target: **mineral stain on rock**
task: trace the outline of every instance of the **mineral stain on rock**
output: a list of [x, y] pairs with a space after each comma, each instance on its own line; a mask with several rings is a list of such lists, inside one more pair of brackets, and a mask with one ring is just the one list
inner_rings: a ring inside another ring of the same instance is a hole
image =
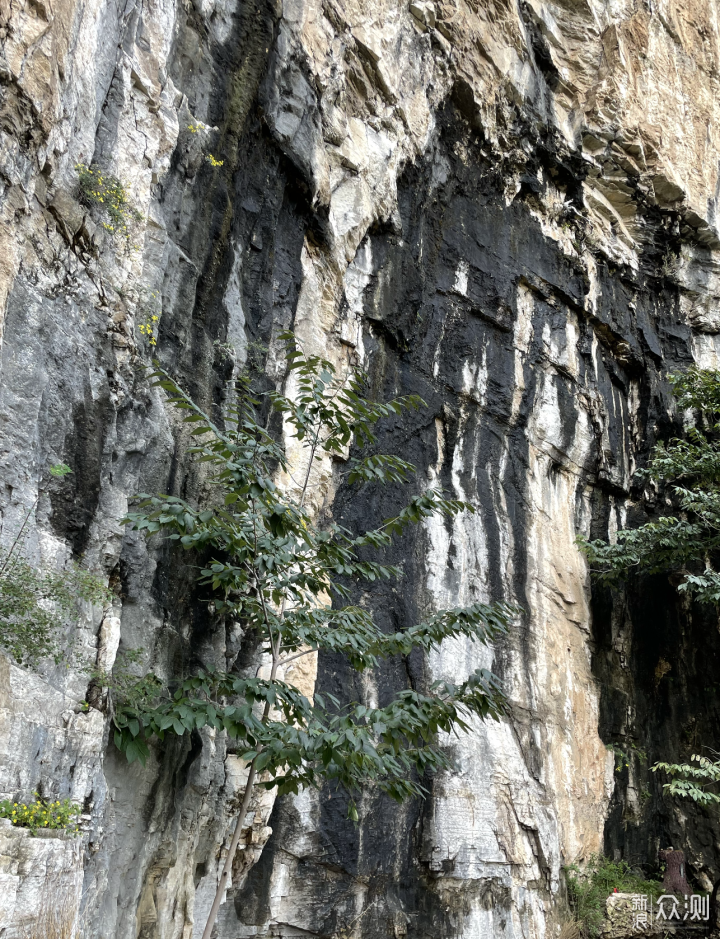
[[[357, 688], [342, 661], [320, 657], [316, 688], [373, 700], [428, 678], [460, 677], [481, 664], [501, 675], [512, 704], [508, 718], [448, 741], [457, 770], [431, 782], [429, 798], [398, 809], [370, 790], [362, 795], [358, 827], [347, 820], [347, 794], [331, 788], [253, 805], [253, 827], [220, 916], [217, 939], [251, 936], [542, 937], [554, 935], [564, 904], [563, 866], [601, 851], [652, 865], [659, 849], [686, 839], [688, 872], [705, 889], [717, 872], [718, 845], [711, 819], [684, 824], [640, 759], [616, 772], [605, 744], [634, 741], [654, 760], [694, 741], [716, 745], [718, 633], [715, 614], [686, 606], [661, 575], [612, 593], [591, 586], [575, 535], [604, 537], [645, 514], [641, 488], [633, 476], [655, 441], [678, 427], [665, 375], [692, 362], [718, 365], [716, 62], [720, 52], [713, 4], [500, 3], [301, 0], [222, 0], [112, 4], [19, 2], [0, 12], [0, 302], [3, 314], [0, 390], [0, 501], [3, 545], [10, 544], [35, 499], [27, 548], [38, 561], [82, 557], [111, 580], [122, 649], [141, 648], [143, 663], [169, 681], [199, 665], [253, 664], [253, 644], [207, 608], [183, 557], [126, 531], [121, 523], [134, 492], [164, 491], [202, 500], [207, 480], [186, 456], [182, 430], [142, 372], [151, 357], [139, 331], [151, 291], [161, 299], [155, 356], [201, 404], [221, 418], [228, 381], [249, 355], [260, 355], [266, 388], [283, 383], [276, 336], [290, 326], [308, 351], [365, 368], [377, 397], [417, 392], [429, 408], [384, 425], [382, 447], [416, 463], [422, 484], [439, 483], [480, 510], [449, 525], [434, 521], [392, 549], [406, 569], [402, 582], [369, 591], [379, 621], [398, 629], [428, 609], [502, 597], [517, 600], [525, 612], [508, 639], [489, 652], [458, 641], [427, 660], [398, 661]], [[90, 817], [81, 861], [64, 847], [40, 852], [80, 890], [84, 935], [133, 939], [188, 939], [201, 935], [246, 770], [221, 735], [204, 732], [154, 748], [146, 769], [126, 765], [108, 740], [108, 722], [98, 711], [82, 712], [89, 679], [78, 669], [38, 676], [1, 659], [0, 797], [41, 789], [81, 801]], [[392, 515], [402, 498], [390, 490], [350, 496], [330, 463], [319, 472], [313, 507], [353, 528]], [[139, 216], [126, 242], [104, 230], [102, 210], [82, 204], [75, 165], [93, 163], [119, 178]], [[20, 846], [0, 873], [13, 887], [0, 911], [12, 931], [44, 882], [27, 879]], [[87, 611], [76, 630], [80, 647], [106, 661], [100, 611]], [[66, 485], [49, 484], [45, 467], [62, 459], [74, 470]]]

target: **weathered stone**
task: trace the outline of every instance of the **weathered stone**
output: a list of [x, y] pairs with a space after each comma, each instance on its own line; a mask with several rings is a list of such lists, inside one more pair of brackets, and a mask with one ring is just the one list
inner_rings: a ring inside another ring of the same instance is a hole
[[77, 929], [81, 900], [83, 877], [83, 862], [82, 839], [77, 836], [64, 837], [61, 831], [39, 831], [35, 837], [26, 829], [3, 825], [0, 819], [0, 923], [3, 928], [3, 936], [9, 939], [25, 939], [26, 935], [48, 936], [72, 936]]
[[[209, 610], [186, 557], [124, 531], [121, 522], [136, 491], [171, 491], [201, 500], [207, 482], [185, 454], [178, 420], [142, 376], [152, 354], [219, 418], [228, 380], [245, 360], [248, 339], [267, 345], [266, 386], [285, 380], [275, 336], [291, 325], [307, 350], [368, 368], [374, 394], [419, 393], [429, 404], [421, 416], [385, 428], [381, 445], [417, 463], [421, 485], [436, 483], [479, 506], [478, 514], [430, 524], [395, 549], [406, 578], [365, 597], [387, 627], [403, 626], [436, 607], [505, 596], [526, 609], [507, 640], [492, 650], [451, 642], [425, 663], [414, 657], [360, 683], [339, 661], [307, 656], [294, 678], [309, 693], [319, 687], [372, 701], [408, 685], [492, 665], [512, 698], [509, 717], [447, 741], [457, 769], [433, 782], [428, 800], [398, 809], [366, 791], [358, 830], [346, 821], [346, 796], [330, 788], [277, 803], [267, 792], [252, 805], [217, 938], [298, 934], [539, 939], [552, 934], [562, 893], [562, 865], [603, 849], [653, 864], [659, 843], [687, 844], [688, 867], [699, 883], [712, 882], [719, 852], [713, 827], [694, 815], [685, 827], [637, 760], [616, 776], [605, 743], [637, 739], [652, 761], [678, 749], [692, 731], [713, 742], [714, 712], [701, 695], [714, 683], [719, 639], [712, 617], [684, 608], [663, 578], [623, 594], [591, 592], [576, 534], [605, 536], [654, 508], [632, 480], [658, 433], [670, 433], [673, 419], [665, 373], [691, 363], [720, 364], [717, 213], [717, 41], [714, 6], [705, 0], [667, 5], [379, 0], [371, 4], [310, 0], [156, 0], [148, 5], [26, 0], [0, 12], [2, 51], [0, 122], [0, 305], [4, 316], [0, 395], [1, 541], [8, 546], [32, 508], [27, 550], [34, 560], [61, 565], [74, 555], [108, 578], [117, 595], [111, 610], [85, 610], [75, 631], [81, 663], [108, 667], [130, 647], [167, 682], [196, 665], [257, 667], [241, 626], [221, 623]], [[146, 769], [120, 761], [112, 740], [102, 700], [81, 667], [32, 673], [0, 658], [0, 796], [43, 794], [75, 798], [91, 817], [84, 837], [83, 927], [86, 937], [187, 939], [201, 935], [247, 771], [222, 734], [204, 733], [155, 746]], [[400, 494], [350, 493], [330, 460], [312, 469], [312, 506], [358, 528], [398, 509]], [[127, 241], [104, 230], [107, 214], [77, 202], [77, 162], [93, 162], [122, 179], [133, 216]], [[149, 347], [136, 328], [158, 309], [157, 346]], [[28, 839], [13, 831], [8, 866], [18, 865]], [[74, 470], [60, 485], [46, 469], [62, 458]], [[291, 465], [302, 458], [296, 442], [287, 440]], [[672, 664], [655, 683], [659, 659]]]
[[425, 0], [414, 0], [409, 4], [409, 9], [411, 13], [424, 29], [433, 28], [436, 23], [435, 9], [434, 4]]

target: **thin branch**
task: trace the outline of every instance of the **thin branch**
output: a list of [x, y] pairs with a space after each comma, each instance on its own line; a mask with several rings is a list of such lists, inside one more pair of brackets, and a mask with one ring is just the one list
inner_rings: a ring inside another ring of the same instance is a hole
[[9, 565], [16, 547], [21, 538], [26, 526], [33, 511], [37, 506], [39, 499], [39, 495], [38, 495], [29, 509], [27, 513], [20, 529], [14, 541], [0, 570], [0, 579]]
[[283, 667], [293, 661], [311, 653], [319, 651], [315, 648], [311, 648], [304, 651], [293, 655], [287, 658], [283, 659], [279, 662], [279, 666]]
[[312, 468], [316, 451], [318, 444], [321, 427], [319, 425], [316, 431], [314, 440], [311, 448], [310, 457], [308, 463], [308, 467], [304, 484], [301, 494], [299, 505], [300, 510], [302, 511]]

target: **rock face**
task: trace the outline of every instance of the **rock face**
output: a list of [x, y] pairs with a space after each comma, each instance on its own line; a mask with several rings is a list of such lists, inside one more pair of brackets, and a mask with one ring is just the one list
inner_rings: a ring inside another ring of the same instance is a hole
[[[141, 649], [142, 663], [169, 681], [201, 664], [248, 663], [254, 651], [211, 611], [195, 586], [192, 560], [124, 531], [120, 522], [134, 492], [171, 491], [202, 500], [206, 482], [186, 454], [185, 434], [143, 372], [153, 354], [202, 405], [221, 413], [228, 381], [248, 357], [260, 358], [268, 389], [285, 379], [277, 335], [290, 326], [308, 351], [367, 368], [374, 394], [420, 393], [429, 407], [384, 428], [383, 447], [417, 463], [420, 484], [439, 483], [480, 510], [449, 525], [434, 522], [393, 549], [407, 572], [402, 582], [367, 595], [380, 620], [397, 627], [434, 608], [504, 596], [526, 610], [507, 641], [490, 651], [450, 642], [431, 660], [398, 662], [359, 687], [340, 661], [320, 658], [317, 687], [374, 701], [418, 679], [461, 676], [483, 664], [501, 674], [512, 703], [508, 719], [447, 741], [458, 770], [433, 782], [429, 799], [398, 809], [368, 791], [361, 800], [359, 827], [346, 821], [346, 794], [331, 790], [257, 804], [218, 928], [218, 939], [247, 936], [554, 937], [563, 895], [562, 866], [603, 849], [652, 863], [662, 842], [680, 844], [683, 818], [662, 803], [659, 783], [634, 756], [617, 775], [605, 744], [655, 758], [716, 739], [718, 697], [712, 693], [720, 643], [715, 614], [685, 608], [662, 576], [612, 595], [591, 589], [576, 534], [606, 536], [654, 507], [631, 477], [651, 446], [674, 422], [665, 374], [693, 362], [718, 365], [718, 60], [717, 8], [708, 0], [650, 3], [351, 0], [122, 0], [15, 0], [0, 11], [0, 302], [4, 317], [0, 388], [1, 540], [9, 546], [30, 509], [27, 553], [47, 565], [82, 556], [116, 591], [111, 609], [86, 609], [76, 630], [78, 659], [111, 666], [119, 649]], [[87, 938], [188, 939], [201, 935], [246, 770], [220, 734], [204, 733], [155, 748], [145, 770], [118, 757], [101, 710], [84, 711], [89, 679], [81, 667], [33, 673], [2, 659], [0, 663], [0, 797], [69, 796], [84, 804], [82, 927]], [[358, 527], [391, 514], [402, 495], [369, 491], [352, 498], [327, 466], [318, 475], [315, 508]], [[102, 203], [80, 198], [79, 164], [122, 180], [127, 239]], [[690, 815], [689, 870], [710, 880], [719, 849], [711, 827]], [[51, 478], [48, 467], [61, 459], [74, 470], [64, 481]]]
[[78, 929], [83, 879], [83, 847], [80, 839], [55, 831], [43, 831], [34, 836], [26, 829], [13, 827], [9, 820], [1, 819], [0, 824], [0, 919], [4, 927], [3, 935], [11, 939], [23, 939], [27, 934], [49, 936], [71, 936]]

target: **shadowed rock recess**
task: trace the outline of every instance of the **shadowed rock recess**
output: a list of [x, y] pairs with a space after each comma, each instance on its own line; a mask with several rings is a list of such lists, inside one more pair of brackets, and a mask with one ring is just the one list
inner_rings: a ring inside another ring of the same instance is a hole
[[[364, 595], [383, 624], [397, 629], [436, 608], [504, 597], [525, 610], [506, 640], [490, 650], [450, 641], [426, 661], [414, 656], [360, 679], [332, 656], [322, 656], [305, 685], [381, 704], [394, 691], [431, 678], [460, 678], [482, 664], [500, 674], [511, 702], [509, 717], [447, 740], [457, 770], [428, 782], [430, 797], [400, 808], [368, 791], [359, 801], [360, 825], [347, 821], [347, 794], [332, 788], [257, 802], [217, 927], [217, 939], [276, 936], [541, 939], [557, 935], [565, 901], [563, 866], [600, 851], [654, 869], [659, 847], [685, 846], [693, 886], [707, 889], [718, 873], [720, 846], [710, 815], [666, 802], [649, 764], [719, 742], [717, 614], [682, 602], [666, 576], [634, 581], [622, 592], [592, 589], [576, 535], [607, 536], [658, 508], [632, 477], [655, 441], [679, 426], [665, 377], [691, 363], [720, 365], [720, 243], [716, 223], [720, 160], [718, 7], [712, 0], [487, 0], [118, 0], [12, 0], [0, 9], [0, 307], [3, 312], [0, 394], [0, 542], [8, 547], [32, 507], [26, 549], [34, 561], [52, 565], [82, 557], [115, 591], [111, 610], [85, 609], [76, 630], [76, 660], [111, 666], [119, 649], [141, 649], [142, 663], [169, 681], [201, 665], [251, 666], [256, 652], [209, 608], [195, 581], [195, 559], [126, 531], [120, 523], [136, 491], [205, 496], [206, 480], [186, 455], [187, 434], [142, 371], [154, 355], [219, 420], [230, 380], [250, 355], [260, 358], [265, 388], [281, 387], [285, 374], [278, 334], [291, 327], [307, 351], [366, 368], [374, 396], [420, 393], [429, 408], [384, 424], [381, 445], [418, 465], [418, 488], [434, 483], [479, 506], [477, 515], [427, 523], [391, 551], [406, 576]], [[113, 747], [107, 714], [80, 703], [94, 698], [81, 666], [24, 670], [0, 655], [0, 798], [71, 797], [84, 805], [82, 847], [2, 828], [0, 935], [15, 939], [61, 888], [86, 939], [199, 939], [226, 851], [246, 769], [223, 735], [207, 730], [155, 746], [146, 767], [129, 766]], [[393, 514], [406, 494], [390, 489], [351, 495], [332, 463], [317, 469], [313, 510], [358, 529]], [[78, 163], [119, 178], [127, 198], [128, 237], [108, 229], [107, 205], [81, 196]], [[617, 773], [608, 743], [630, 755]], [[74, 473], [54, 479], [48, 467], [63, 460]]]

